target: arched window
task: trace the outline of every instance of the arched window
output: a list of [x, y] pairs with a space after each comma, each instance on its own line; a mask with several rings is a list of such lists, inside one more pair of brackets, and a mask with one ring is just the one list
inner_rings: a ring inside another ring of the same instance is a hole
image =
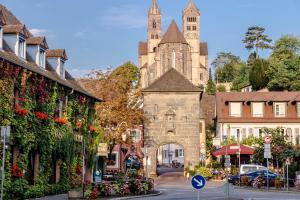
[[189, 26], [187, 26], [187, 30], [190, 31], [191, 29], [191, 27]]
[[154, 47], [153, 50], [153, 52], [156, 52], [156, 47]]
[[155, 30], [157, 26], [155, 21], [153, 21], [153, 27]]
[[156, 33], [155, 38], [156, 39], [158, 39], [158, 35]]
[[175, 68], [176, 66], [176, 54], [175, 50], [173, 50], [172, 55], [172, 67]]
[[193, 31], [197, 30], [196, 26], [193, 26]]

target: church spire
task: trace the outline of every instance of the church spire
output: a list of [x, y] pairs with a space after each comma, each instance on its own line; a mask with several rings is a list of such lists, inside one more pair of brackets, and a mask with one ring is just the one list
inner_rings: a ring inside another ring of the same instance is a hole
[[160, 14], [160, 10], [157, 3], [157, 0], [152, 0], [152, 5], [149, 11], [149, 14], [153, 14], [158, 15]]
[[197, 7], [194, 3], [193, 0], [189, 0], [189, 2], [187, 6], [184, 10], [184, 13], [189, 10], [193, 10], [199, 13], [199, 9]]

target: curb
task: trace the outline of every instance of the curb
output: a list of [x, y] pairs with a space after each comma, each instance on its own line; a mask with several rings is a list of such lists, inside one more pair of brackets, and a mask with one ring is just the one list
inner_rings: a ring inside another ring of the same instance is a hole
[[125, 197], [111, 198], [111, 200], [120, 200], [133, 199], [144, 198], [149, 197], [158, 196], [164, 193], [161, 191], [153, 191], [156, 193], [144, 195], [131, 196]]
[[278, 190], [270, 189], [268, 190], [263, 188], [263, 189], [252, 188], [242, 187], [234, 187], [234, 189], [241, 189], [253, 191], [257, 191], [270, 192], [274, 192], [289, 193], [296, 194], [300, 194], [300, 191], [288, 190], [290, 191], [282, 190]]

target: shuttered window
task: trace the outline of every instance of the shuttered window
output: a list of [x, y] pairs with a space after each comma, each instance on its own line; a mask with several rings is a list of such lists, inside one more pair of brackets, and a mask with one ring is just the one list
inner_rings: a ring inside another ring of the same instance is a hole
[[260, 102], [253, 102], [252, 105], [252, 117], [263, 117], [264, 107], [264, 103]]
[[239, 102], [230, 102], [229, 107], [230, 105], [229, 110], [231, 118], [232, 117], [241, 117], [242, 110], [241, 112], [242, 104]]

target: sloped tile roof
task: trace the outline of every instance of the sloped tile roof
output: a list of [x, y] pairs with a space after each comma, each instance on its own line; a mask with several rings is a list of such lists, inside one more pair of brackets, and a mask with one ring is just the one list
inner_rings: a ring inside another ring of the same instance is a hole
[[20, 33], [27, 37], [30, 36], [27, 33], [25, 26], [26, 25], [4, 25], [3, 29], [3, 33], [5, 34], [16, 33]]
[[[23, 23], [16, 18], [6, 7], [1, 4], [0, 5], [0, 13], [2, 16], [2, 18], [4, 18], [6, 25], [23, 25]], [[33, 36], [25, 26], [25, 30], [26, 34], [23, 34], [29, 36], [27, 37], [31, 37]]]
[[206, 42], [201, 42], [200, 45], [200, 55], [205, 56], [209, 55], [208, 54], [208, 46]]
[[48, 45], [46, 41], [45, 37], [31, 37], [27, 39], [26, 42], [27, 45], [40, 45], [47, 49], [48, 49]]
[[6, 24], [5, 19], [3, 15], [2, 10], [0, 10], [0, 25], [2, 25], [2, 26]]
[[147, 42], [139, 42], [138, 53], [138, 55], [147, 55], [148, 47], [148, 46]]
[[190, 81], [174, 68], [172, 68], [169, 70], [159, 78], [155, 81], [148, 87], [143, 90], [143, 92], [201, 92], [201, 89], [198, 88], [193, 85]]
[[67, 55], [64, 49], [50, 49], [52, 50], [47, 50], [46, 53], [46, 57], [50, 58], [53, 57], [57, 58], [60, 57], [65, 59], [66, 60], [68, 59]]
[[173, 19], [167, 31], [163, 37], [160, 43], [160, 44], [171, 43], [177, 43], [188, 44], [182, 33], [179, 29], [175, 21]]
[[87, 96], [98, 101], [102, 101], [101, 99], [97, 98], [86, 91], [80, 86], [76, 83], [75, 79], [71, 77], [71, 75], [67, 72], [65, 72], [69, 75], [67, 75], [68, 79], [63, 79], [58, 76], [54, 71], [46, 70], [41, 68], [34, 63], [24, 61], [14, 54], [14, 53], [6, 51], [0, 51], [0, 58], [1, 58], [7, 61], [15, 64], [28, 70], [41, 75], [62, 85], [69, 88], [74, 90]]

